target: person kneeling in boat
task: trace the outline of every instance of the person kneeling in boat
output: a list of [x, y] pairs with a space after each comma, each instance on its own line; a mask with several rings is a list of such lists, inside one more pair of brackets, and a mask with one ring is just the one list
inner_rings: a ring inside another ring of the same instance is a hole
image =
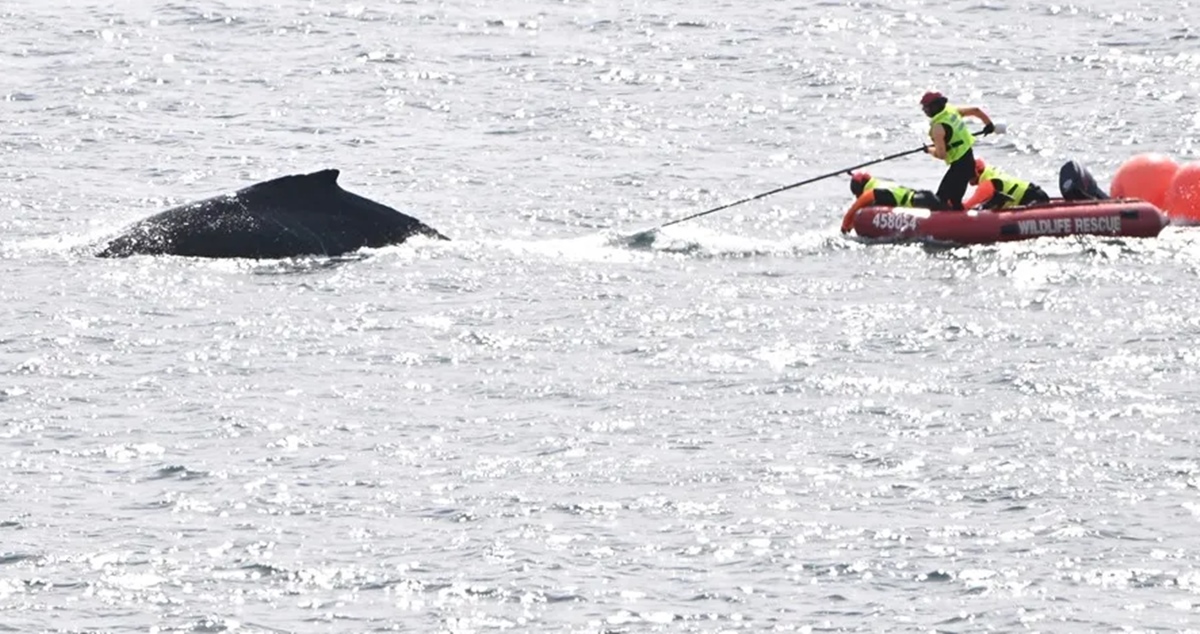
[[856, 196], [856, 200], [844, 215], [841, 227], [841, 233], [849, 233], [853, 225], [854, 217], [859, 210], [869, 206], [910, 207], [936, 210], [945, 208], [934, 192], [927, 190], [914, 190], [889, 182], [876, 179], [866, 172], [853, 173], [850, 183], [851, 192]]
[[970, 209], [1008, 209], [1050, 202], [1049, 196], [1036, 184], [1013, 177], [993, 166], [989, 166], [981, 159], [976, 159], [974, 173], [971, 183], [977, 187], [965, 206]]

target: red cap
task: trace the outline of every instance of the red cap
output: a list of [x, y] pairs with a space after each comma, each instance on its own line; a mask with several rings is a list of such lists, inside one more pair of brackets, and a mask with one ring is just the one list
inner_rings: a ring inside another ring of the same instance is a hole
[[925, 93], [921, 99], [921, 105], [924, 107], [940, 99], [945, 99], [943, 95], [939, 92], [934, 91], [930, 91]]
[[851, 175], [850, 187], [851, 191], [856, 197], [861, 195], [866, 184], [871, 178], [870, 174], [865, 172], [856, 172]]

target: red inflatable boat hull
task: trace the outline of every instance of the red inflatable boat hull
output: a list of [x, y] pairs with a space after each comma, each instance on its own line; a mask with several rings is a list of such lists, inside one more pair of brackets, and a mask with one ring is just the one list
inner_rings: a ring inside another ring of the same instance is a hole
[[1049, 236], [1094, 235], [1147, 238], [1157, 236], [1168, 223], [1168, 217], [1154, 205], [1140, 199], [1118, 199], [1114, 200], [1084, 201], [1053, 200], [1049, 204], [998, 211], [972, 210], [961, 212], [933, 212], [923, 209], [883, 207], [868, 207], [857, 211], [853, 225], [855, 232], [863, 238], [894, 240], [915, 240], [967, 244], [980, 244], [1030, 239]]

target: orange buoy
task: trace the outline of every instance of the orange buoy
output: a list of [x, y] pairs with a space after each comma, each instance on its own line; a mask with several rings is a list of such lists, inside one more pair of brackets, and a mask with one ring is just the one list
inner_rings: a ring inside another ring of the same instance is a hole
[[1200, 162], [1190, 162], [1178, 168], [1167, 189], [1163, 208], [1173, 221], [1178, 220], [1186, 224], [1200, 224]]
[[1138, 154], [1127, 160], [1115, 173], [1110, 189], [1110, 194], [1117, 198], [1140, 198], [1162, 209], [1168, 188], [1179, 167], [1175, 160], [1166, 155], [1157, 153]]

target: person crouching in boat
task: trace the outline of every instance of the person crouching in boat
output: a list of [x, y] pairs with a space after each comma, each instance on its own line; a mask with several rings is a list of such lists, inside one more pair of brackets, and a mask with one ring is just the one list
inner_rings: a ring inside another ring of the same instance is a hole
[[967, 129], [964, 117], [972, 117], [984, 122], [983, 134], [991, 134], [996, 128], [984, 110], [974, 106], [950, 106], [946, 97], [938, 92], [927, 92], [921, 99], [922, 109], [931, 121], [929, 135], [933, 143], [925, 148], [926, 152], [945, 162], [948, 166], [936, 194], [947, 209], [962, 210], [964, 196], [973, 173], [974, 157], [973, 153], [974, 135]]
[[1037, 184], [1013, 177], [993, 166], [989, 166], [981, 159], [976, 159], [971, 184], [977, 186], [971, 198], [966, 204], [968, 208], [997, 209], [1010, 209], [1016, 207], [1050, 202], [1050, 198]]
[[841, 227], [841, 233], [849, 233], [853, 225], [855, 215], [861, 209], [869, 206], [914, 207], [933, 209], [940, 209], [944, 207], [933, 192], [928, 190], [915, 190], [901, 186], [891, 182], [875, 179], [867, 172], [856, 172], [851, 177], [850, 188], [856, 199], [844, 216]]

